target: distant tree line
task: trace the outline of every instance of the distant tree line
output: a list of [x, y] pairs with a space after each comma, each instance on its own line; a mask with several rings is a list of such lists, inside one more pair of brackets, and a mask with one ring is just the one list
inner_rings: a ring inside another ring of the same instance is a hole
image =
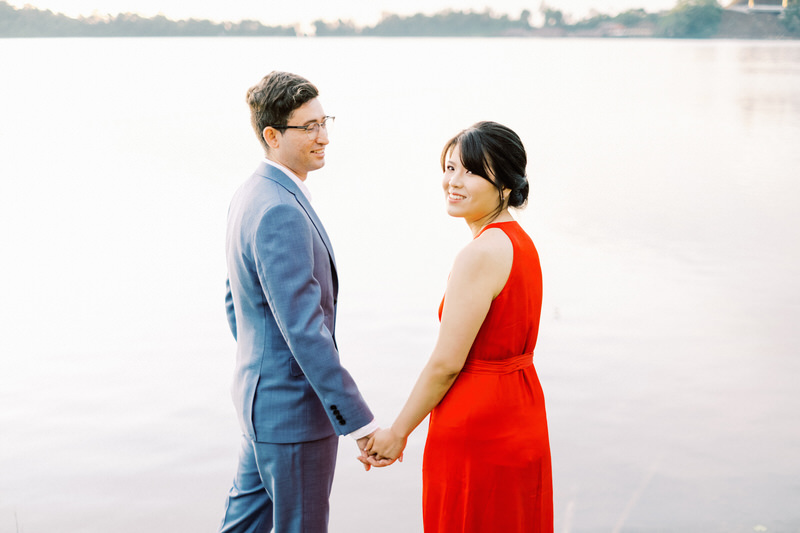
[[[530, 23], [531, 11], [524, 10], [518, 19], [511, 19], [507, 15], [495, 16], [488, 9], [481, 13], [449, 10], [430, 16], [420, 14], [404, 17], [393, 14], [386, 15], [373, 27], [358, 28], [350, 21], [339, 20], [332, 24], [319, 19], [313, 23], [318, 36], [499, 36], [530, 34], [536, 30]], [[674, 9], [660, 13], [648, 13], [641, 9], [632, 9], [614, 16], [597, 14], [570, 24], [563, 12], [543, 4], [540, 9], [544, 22], [544, 27], [563, 30], [566, 34], [594, 29], [604, 25], [614, 24], [632, 28], [648, 25], [653, 28], [652, 36], [676, 38], [699, 38], [712, 36], [717, 31], [723, 9], [716, 0], [680, 0]]]
[[611, 16], [604, 14], [596, 14], [571, 24], [566, 24], [562, 11], [545, 8], [543, 11], [546, 26], [555, 27], [563, 27], [576, 30], [584, 30], [597, 28], [603, 24], [614, 23], [630, 28], [640, 26], [648, 23], [656, 26], [659, 20], [664, 15], [653, 13], [648, 13], [643, 9], [634, 9], [628, 10], [615, 16]]
[[518, 19], [512, 19], [507, 15], [494, 16], [489, 10], [479, 12], [446, 10], [433, 15], [417, 14], [405, 17], [394, 14], [386, 14], [375, 26], [359, 28], [351, 21], [339, 20], [331, 24], [319, 19], [314, 22], [316, 36], [366, 36], [399, 37], [409, 36], [420, 37], [434, 37], [471, 36], [482, 37], [518, 34], [530, 31], [531, 27], [529, 21], [532, 12], [524, 9]]
[[[630, 29], [640, 28], [648, 30], [637, 34], [665, 38], [709, 38], [717, 34], [724, 11], [718, 0], [679, 0], [671, 10], [651, 14], [642, 9], [631, 9], [613, 16], [605, 14], [595, 14], [575, 22], [570, 22], [565, 14], [542, 3], [540, 9], [545, 28], [563, 30], [563, 36], [576, 35], [604, 26], [619, 26]], [[487, 10], [482, 13], [447, 11], [432, 16], [418, 15], [407, 17], [386, 14], [376, 26], [358, 29], [352, 22], [338, 21], [332, 24], [319, 20], [314, 23], [318, 35], [443, 36], [499, 36], [536, 34], [539, 29], [530, 25], [531, 12], [525, 9], [517, 20], [504, 15], [497, 17]], [[789, 5], [779, 19], [783, 26], [800, 38], [800, 0], [789, 0]]]
[[236, 23], [215, 23], [211, 21], [194, 19], [174, 21], [160, 15], [150, 18], [145, 18], [135, 14], [128, 13], [105, 17], [98, 16], [73, 18], [47, 10], [41, 10], [27, 6], [18, 10], [5, 1], [0, 0], [0, 37], [151, 37], [174, 36], [296, 36], [295, 28], [288, 26], [265, 26], [260, 21], [246, 20]]
[[800, 0], [792, 0], [784, 12], [783, 19], [784, 24], [790, 32], [800, 35]]
[[562, 27], [568, 30], [576, 31], [593, 29], [605, 24], [619, 24], [628, 28], [640, 27], [646, 25], [652, 27], [653, 36], [669, 38], [704, 38], [713, 36], [717, 32], [722, 16], [723, 9], [717, 0], [678, 0], [677, 5], [671, 10], [659, 13], [648, 13], [641, 9], [632, 9], [613, 17], [602, 14], [595, 15], [572, 24], [565, 23], [563, 14], [559, 11], [543, 7], [543, 11], [546, 26]]
[[[482, 12], [446, 10], [432, 15], [419, 14], [408, 16], [388, 14], [373, 26], [360, 27], [348, 19], [329, 22], [318, 20], [313, 22], [316, 36], [325, 37], [347, 36], [428, 37], [473, 36], [477, 37], [534, 35], [542, 31], [555, 31], [564, 36], [585, 34], [595, 29], [610, 26], [646, 29], [641, 35], [671, 38], [707, 38], [716, 35], [722, 17], [723, 9], [717, 0], [680, 0], [672, 10], [656, 13], [648, 13], [642, 9], [632, 9], [614, 16], [599, 14], [571, 23], [563, 12], [542, 4], [540, 10], [544, 24], [541, 29], [530, 25], [531, 11], [523, 10], [518, 18], [512, 18], [507, 15], [496, 15], [487, 9]], [[258, 21], [246, 20], [237, 23], [190, 19], [174, 21], [161, 15], [149, 18], [129, 13], [103, 17], [98, 16], [73, 18], [29, 6], [19, 9], [12, 6], [4, 0], [0, 0], [0, 37], [100, 37], [123, 36], [135, 37], [160, 36], [298, 36], [294, 26], [267, 26]], [[792, 0], [781, 19], [786, 28], [800, 36], [800, 0]]]
[[658, 24], [659, 34], [664, 37], [678, 37], [707, 38], [716, 34], [720, 24], [723, 9], [716, 0], [680, 0], [675, 8], [659, 19]]

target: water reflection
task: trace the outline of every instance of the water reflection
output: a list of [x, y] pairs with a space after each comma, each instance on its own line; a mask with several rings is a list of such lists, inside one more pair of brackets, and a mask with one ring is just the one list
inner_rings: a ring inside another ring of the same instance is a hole
[[739, 70], [745, 75], [737, 87], [737, 100], [745, 122], [754, 127], [759, 119], [767, 119], [771, 127], [785, 125], [796, 128], [800, 115], [800, 93], [797, 89], [797, 78], [800, 73], [800, 46], [796, 43], [772, 44], [757, 46], [743, 46], [737, 49], [736, 58]]

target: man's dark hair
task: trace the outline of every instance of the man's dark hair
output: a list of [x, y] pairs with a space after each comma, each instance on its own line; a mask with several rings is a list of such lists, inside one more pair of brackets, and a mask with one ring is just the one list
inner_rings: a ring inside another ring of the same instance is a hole
[[281, 131], [286, 131], [279, 126], [286, 126], [293, 111], [319, 95], [318, 89], [306, 79], [298, 75], [286, 72], [272, 71], [247, 91], [246, 99], [251, 111], [251, 123], [259, 140], [267, 153], [269, 148], [263, 136], [264, 129], [268, 126], [272, 126]]

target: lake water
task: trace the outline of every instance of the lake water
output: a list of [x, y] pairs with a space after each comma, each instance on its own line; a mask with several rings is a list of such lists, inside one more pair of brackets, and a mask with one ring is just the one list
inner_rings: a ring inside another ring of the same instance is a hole
[[[800, 285], [797, 275], [800, 258], [800, 42], [478, 39], [229, 39], [0, 39], [0, 244], [0, 533], [215, 531], [236, 462], [238, 431], [228, 392], [235, 350], [224, 316], [224, 232], [228, 200], [261, 157], [244, 104], [244, 90], [273, 68], [301, 73], [319, 85], [325, 111], [338, 117], [326, 167], [307, 182], [336, 249], [341, 285], [338, 338], [343, 358], [382, 423], [392, 422], [436, 340], [437, 308], [454, 255], [471, 238], [465, 224], [444, 214], [437, 155], [452, 134], [480, 119], [497, 120], [517, 130], [529, 150], [532, 201], [517, 217], [536, 242], [543, 262], [545, 297], [536, 364], [547, 398], [554, 468], [556, 532], [800, 532], [800, 357]], [[420, 531], [423, 425], [411, 436], [404, 464], [365, 474], [355, 460], [356, 446], [343, 438], [332, 500], [331, 533], [379, 528], [398, 533]]]

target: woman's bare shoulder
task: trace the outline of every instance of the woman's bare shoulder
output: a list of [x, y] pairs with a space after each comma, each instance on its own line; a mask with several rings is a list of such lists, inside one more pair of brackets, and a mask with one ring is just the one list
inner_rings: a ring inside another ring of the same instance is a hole
[[500, 228], [489, 228], [463, 248], [456, 258], [451, 276], [474, 278], [479, 277], [490, 283], [495, 294], [502, 290], [510, 272], [513, 261], [513, 246], [508, 236]]
[[461, 252], [467, 260], [480, 261], [494, 261], [506, 259], [512, 259], [513, 253], [513, 246], [510, 239], [503, 230], [495, 227], [487, 228], [479, 237], [472, 240]]

